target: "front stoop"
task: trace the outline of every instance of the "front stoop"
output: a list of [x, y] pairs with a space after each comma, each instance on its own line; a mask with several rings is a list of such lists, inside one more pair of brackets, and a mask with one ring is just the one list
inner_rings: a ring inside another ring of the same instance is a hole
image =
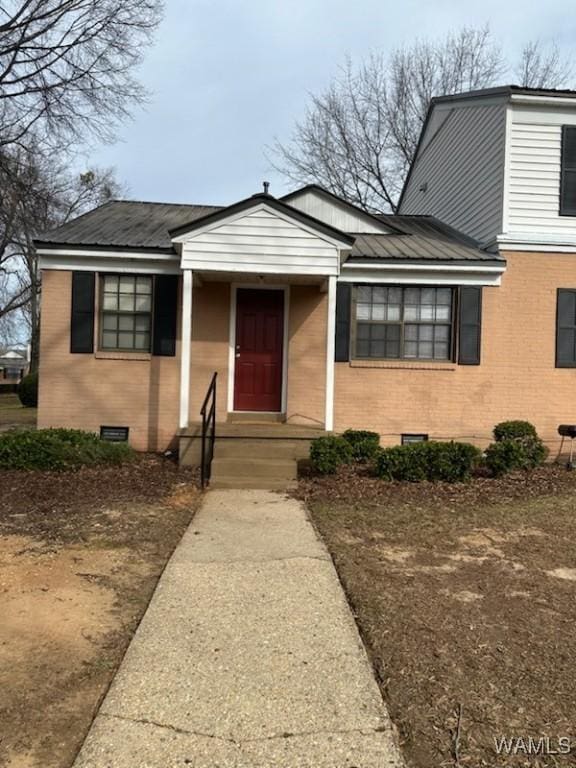
[[[286, 490], [294, 486], [297, 480], [299, 463], [308, 459], [311, 440], [326, 433], [322, 429], [275, 423], [219, 423], [216, 428], [216, 438], [210, 488], [227, 489], [255, 489]], [[193, 464], [198, 447], [197, 427], [193, 425], [180, 437], [181, 463]]]

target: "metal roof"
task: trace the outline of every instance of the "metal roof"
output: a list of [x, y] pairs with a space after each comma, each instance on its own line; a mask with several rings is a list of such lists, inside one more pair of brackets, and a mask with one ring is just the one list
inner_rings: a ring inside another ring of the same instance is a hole
[[64, 225], [41, 235], [35, 242], [40, 246], [45, 244], [52, 245], [97, 246], [162, 250], [173, 251], [172, 242], [169, 231], [221, 209], [217, 206], [160, 203], [135, 201], [114, 200], [76, 218]]
[[[111, 201], [36, 239], [38, 247], [64, 247], [149, 250], [174, 253], [171, 235], [184, 229], [193, 228], [195, 221], [216, 219], [219, 212], [224, 213], [228, 208], [213, 206], [155, 203], [135, 201]], [[433, 217], [380, 214], [376, 218], [395, 229], [392, 234], [342, 233], [343, 239], [355, 238], [349, 259], [376, 259], [387, 260], [488, 261], [503, 260], [495, 254], [483, 251], [475, 241]], [[288, 208], [287, 204], [272, 199], [276, 205]], [[302, 213], [294, 209], [294, 217], [304, 217]], [[250, 201], [242, 201], [241, 205]]]
[[571, 89], [560, 89], [532, 88], [511, 84], [509, 85], [499, 86], [433, 97], [430, 104], [449, 102], [463, 99], [467, 99], [519, 95], [548, 97], [567, 98], [576, 98], [576, 91]]

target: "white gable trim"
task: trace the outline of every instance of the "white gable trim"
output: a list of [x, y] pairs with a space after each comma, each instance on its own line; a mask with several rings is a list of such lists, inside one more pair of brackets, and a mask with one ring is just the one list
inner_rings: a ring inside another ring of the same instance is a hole
[[346, 241], [333, 238], [310, 225], [304, 223], [298, 218], [291, 216], [286, 212], [280, 211], [270, 206], [263, 202], [257, 202], [253, 207], [249, 207], [225, 217], [218, 218], [216, 221], [210, 222], [203, 226], [195, 228], [188, 232], [173, 238], [171, 242], [186, 244], [200, 235], [210, 232], [228, 224], [233, 223], [255, 213], [262, 213], [284, 221], [303, 230], [303, 231], [336, 247], [343, 248], [350, 248], [350, 244]]
[[339, 275], [341, 252], [351, 248], [349, 241], [332, 236], [290, 214], [258, 201], [253, 205], [188, 232], [173, 239], [181, 248], [181, 268], [204, 272], [221, 272], [257, 275], [314, 275], [324, 277]]
[[429, 264], [421, 263], [413, 264], [388, 262], [375, 265], [367, 264], [345, 264], [338, 282], [386, 284], [443, 285], [459, 285], [500, 286], [501, 278], [506, 269], [506, 265], [465, 265]]
[[361, 233], [375, 233], [384, 234], [395, 233], [394, 229], [353, 205], [343, 200], [336, 199], [315, 189], [303, 188], [282, 199], [286, 204], [321, 221], [330, 226], [345, 232]]

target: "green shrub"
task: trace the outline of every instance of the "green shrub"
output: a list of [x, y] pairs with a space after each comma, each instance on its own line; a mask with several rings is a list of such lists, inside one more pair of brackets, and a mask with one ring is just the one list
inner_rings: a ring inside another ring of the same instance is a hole
[[379, 449], [380, 435], [375, 432], [364, 430], [355, 430], [349, 429], [344, 432], [342, 436], [351, 446], [353, 460], [360, 463], [369, 463], [374, 459]]
[[310, 453], [310, 458], [313, 469], [320, 474], [334, 474], [340, 465], [352, 462], [352, 450], [351, 445], [342, 437], [329, 435], [314, 439], [311, 444]]
[[24, 377], [19, 384], [17, 392], [21, 403], [26, 407], [37, 407], [38, 403], [38, 373], [31, 373]]
[[479, 450], [474, 446], [466, 443], [423, 441], [403, 446], [396, 446], [380, 451], [377, 460], [377, 474], [381, 479], [413, 482], [428, 481], [462, 482], [469, 478], [481, 455]]
[[504, 440], [510, 440], [526, 438], [538, 438], [536, 428], [530, 422], [519, 420], [511, 420], [502, 422], [496, 425], [493, 430], [493, 434], [496, 442], [500, 442]]
[[500, 476], [515, 470], [529, 470], [541, 465], [546, 461], [548, 450], [539, 437], [534, 426], [528, 422], [519, 420], [503, 422], [497, 425], [493, 431], [496, 442], [490, 445], [485, 452], [485, 463], [494, 476]]
[[79, 430], [52, 429], [47, 430], [7, 432], [0, 435], [0, 469], [33, 470], [60, 470], [75, 469], [85, 465], [106, 464], [119, 464], [134, 457], [132, 449], [126, 443], [113, 443], [100, 440], [97, 435]]

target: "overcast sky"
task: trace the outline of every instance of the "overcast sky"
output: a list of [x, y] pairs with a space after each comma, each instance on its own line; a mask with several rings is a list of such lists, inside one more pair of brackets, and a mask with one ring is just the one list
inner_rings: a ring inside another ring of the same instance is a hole
[[150, 102], [121, 132], [121, 140], [115, 145], [95, 149], [88, 158], [92, 164], [115, 167], [120, 179], [128, 185], [130, 198], [171, 202], [226, 204], [260, 191], [263, 178], [272, 181], [271, 193], [278, 195], [290, 188], [271, 168], [263, 152], [275, 137], [287, 139], [293, 123], [304, 114], [309, 93], [325, 89], [348, 54], [356, 61], [373, 51], [386, 52], [417, 37], [442, 35], [465, 24], [480, 26], [487, 22], [511, 55], [517, 54], [526, 39], [554, 40], [566, 51], [576, 42], [576, 17], [572, 0], [536, 0], [529, 4], [518, 0], [486, 0], [474, 4], [460, 0], [355, 0], [201, 0], [166, 0], [166, 16], [141, 69], [141, 79], [151, 92]]

